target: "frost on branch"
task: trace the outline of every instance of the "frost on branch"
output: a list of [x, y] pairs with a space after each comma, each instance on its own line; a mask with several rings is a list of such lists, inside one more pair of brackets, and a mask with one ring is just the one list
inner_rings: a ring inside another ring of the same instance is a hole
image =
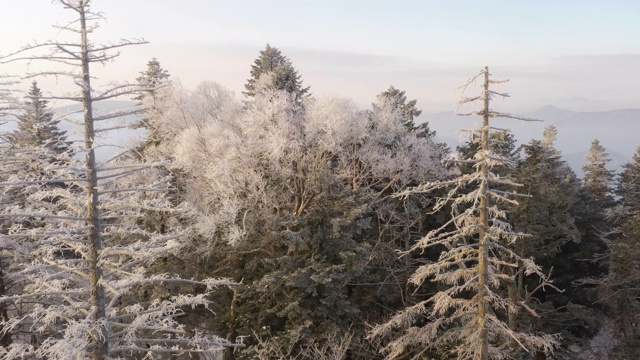
[[[183, 232], [176, 222], [166, 231], [157, 231], [144, 226], [141, 220], [151, 212], [166, 214], [178, 212], [169, 195], [172, 174], [163, 170], [165, 163], [153, 160], [138, 162], [124, 156], [104, 163], [96, 160], [96, 131], [109, 132], [108, 128], [94, 127], [95, 123], [115, 117], [124, 113], [96, 115], [93, 108], [96, 102], [134, 93], [142, 88], [127, 84], [98, 88], [90, 73], [91, 64], [107, 62], [119, 55], [111, 50], [143, 42], [131, 41], [103, 45], [90, 43], [88, 37], [97, 26], [86, 23], [100, 20], [101, 16], [91, 12], [88, 0], [60, 0], [59, 3], [76, 15], [76, 20], [61, 28], [79, 39], [30, 45], [17, 52], [1, 57], [3, 62], [25, 60], [59, 62], [69, 67], [56, 74], [70, 77], [78, 87], [78, 93], [61, 96], [42, 96], [41, 99], [60, 99], [81, 102], [83, 110], [84, 143], [71, 151], [63, 135], [50, 136], [44, 145], [33, 141], [16, 141], [2, 147], [4, 172], [0, 184], [0, 195], [5, 205], [0, 216], [3, 220], [0, 238], [5, 255], [13, 259], [10, 278], [14, 285], [11, 292], [0, 295], [0, 301], [9, 311], [0, 321], [1, 333], [11, 336], [11, 344], [0, 348], [2, 359], [25, 358], [67, 359], [72, 358], [130, 358], [134, 356], [156, 357], [163, 353], [208, 352], [235, 345], [213, 334], [195, 331], [182, 325], [178, 320], [188, 308], [208, 308], [210, 293], [218, 287], [232, 285], [227, 279], [182, 279], [170, 274], [149, 272], [165, 258], [180, 251], [184, 245]], [[186, 285], [202, 289], [196, 295], [164, 293], [160, 296], [143, 296], [146, 292], [161, 288], [171, 290]], [[26, 134], [34, 127], [24, 127], [21, 134]]]
[[[382, 260], [376, 245], [382, 242], [373, 228], [377, 219], [386, 223], [397, 221], [396, 204], [400, 202], [389, 195], [416, 183], [441, 179], [445, 173], [440, 161], [441, 149], [429, 138], [419, 138], [408, 130], [398, 109], [382, 103], [372, 111], [359, 110], [351, 100], [335, 97], [305, 99], [301, 105], [291, 93], [270, 89], [268, 73], [258, 80], [256, 94], [244, 105], [218, 85], [205, 82], [190, 92], [175, 83], [162, 90], [165, 99], [154, 118], [156, 127], [167, 134], [157, 149], [176, 162], [185, 185], [184, 197], [192, 206], [188, 220], [194, 247], [201, 254], [221, 258], [244, 285], [234, 288], [232, 330], [243, 336], [250, 336], [255, 329], [265, 329], [276, 322], [284, 325], [280, 329], [271, 328], [278, 338], [269, 338], [267, 330], [258, 330], [258, 336], [280, 351], [290, 347], [301, 352], [300, 343], [288, 343], [292, 339], [330, 336], [351, 321], [356, 321], [360, 306], [347, 294], [350, 284], [364, 279], [372, 262]], [[390, 250], [386, 261], [392, 262], [396, 255]]]
[[[515, 284], [518, 272], [528, 275], [534, 274], [542, 280], [539, 289], [550, 285], [546, 277], [532, 260], [522, 257], [512, 249], [515, 242], [526, 241], [526, 235], [514, 231], [508, 222], [504, 204], [517, 204], [514, 188], [519, 185], [493, 172], [496, 167], [508, 165], [503, 156], [496, 154], [490, 145], [491, 130], [489, 119], [496, 116], [511, 117], [493, 111], [489, 107], [491, 97], [506, 95], [490, 91], [489, 84], [497, 82], [490, 80], [487, 67], [480, 74], [466, 83], [465, 88], [478, 78], [484, 78], [482, 95], [462, 99], [461, 103], [484, 100], [483, 110], [468, 113], [483, 115], [482, 128], [470, 130], [472, 140], [477, 142], [476, 152], [461, 160], [470, 166], [471, 172], [461, 174], [444, 181], [430, 182], [399, 193], [397, 196], [407, 197], [417, 193], [445, 190], [446, 194], [435, 206], [435, 210], [451, 208], [450, 218], [440, 227], [431, 231], [413, 246], [412, 251], [436, 250], [440, 252], [437, 262], [429, 262], [419, 267], [409, 279], [418, 289], [424, 282], [433, 281], [441, 284], [441, 290], [430, 298], [407, 308], [394, 316], [385, 324], [375, 326], [369, 336], [386, 342], [384, 352], [389, 359], [401, 358], [404, 354], [413, 354], [417, 359], [435, 350], [459, 359], [507, 359], [519, 352], [529, 352], [536, 350], [550, 353], [557, 344], [556, 336], [534, 334], [519, 330], [513, 320], [518, 311], [532, 311], [523, 300], [507, 290]], [[426, 321], [423, 327], [416, 325]]]

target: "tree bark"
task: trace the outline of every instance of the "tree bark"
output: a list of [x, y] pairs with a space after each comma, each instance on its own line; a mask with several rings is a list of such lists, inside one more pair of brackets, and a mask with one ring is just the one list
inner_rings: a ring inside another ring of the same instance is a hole
[[480, 195], [480, 214], [478, 256], [478, 293], [477, 316], [477, 322], [479, 329], [479, 341], [476, 356], [477, 360], [488, 360], [488, 354], [489, 350], [488, 343], [487, 314], [489, 306], [487, 298], [488, 268], [488, 250], [487, 232], [489, 223], [488, 220], [488, 200], [487, 196], [489, 172], [488, 163], [489, 137], [489, 74], [488, 67], [485, 67], [484, 80], [484, 102], [483, 125], [481, 132], [481, 143], [480, 150], [482, 154], [480, 161], [482, 161], [481, 166], [482, 179]]
[[82, 3], [76, 8], [79, 14], [81, 34], [82, 94], [84, 115], [85, 145], [87, 152], [86, 156], [87, 200], [88, 224], [90, 228], [88, 235], [88, 255], [90, 290], [90, 302], [92, 309], [91, 316], [92, 324], [95, 328], [91, 338], [90, 357], [94, 360], [101, 360], [106, 358], [108, 351], [107, 330], [99, 325], [105, 318], [105, 300], [104, 289], [101, 284], [102, 270], [99, 265], [99, 258], [102, 247], [101, 230], [98, 205], [99, 197], [97, 186], [97, 172], [94, 145], [94, 122], [92, 105], [91, 80], [89, 67], [90, 61], [85, 12], [87, 4]]

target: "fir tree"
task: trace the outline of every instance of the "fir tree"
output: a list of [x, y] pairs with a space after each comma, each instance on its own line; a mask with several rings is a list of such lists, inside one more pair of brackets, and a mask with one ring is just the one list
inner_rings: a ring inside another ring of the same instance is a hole
[[637, 315], [640, 311], [640, 304], [638, 300], [640, 296], [640, 245], [640, 181], [640, 147], [638, 147], [631, 161], [623, 166], [623, 170], [617, 180], [617, 185], [615, 193], [619, 199], [619, 206], [606, 210], [607, 220], [615, 225], [612, 230], [604, 234], [605, 242], [608, 248], [608, 273], [600, 283], [600, 302], [606, 305], [608, 318], [611, 322], [615, 340], [612, 357], [623, 359], [631, 359], [640, 356], [638, 349], [640, 332], [637, 326]]
[[[423, 112], [416, 107], [417, 100], [411, 100], [407, 102], [407, 98], [404, 91], [400, 90], [391, 85], [389, 89], [377, 95], [378, 101], [385, 105], [386, 105], [393, 109], [397, 109], [402, 115], [402, 122], [408, 131], [412, 131], [419, 130], [415, 123], [415, 119]], [[427, 124], [422, 124], [420, 129], [421, 131], [421, 136], [432, 136], [436, 134], [429, 130]], [[379, 105], [374, 104], [374, 107]]]
[[[510, 217], [517, 230], [530, 234], [527, 238], [516, 242], [515, 248], [522, 257], [535, 259], [545, 273], [551, 273], [554, 285], [564, 290], [563, 292], [555, 291], [546, 291], [535, 294], [537, 301], [532, 302], [532, 307], [541, 315], [541, 319], [535, 319], [527, 313], [514, 314], [513, 321], [526, 326], [535, 331], [561, 333], [563, 338], [570, 339], [573, 344], [578, 342], [587, 325], [592, 332], [595, 328], [579, 315], [587, 313], [592, 304], [584, 295], [584, 288], [576, 289], [572, 283], [585, 275], [575, 270], [593, 267], [593, 263], [582, 258], [582, 247], [588, 244], [582, 242], [581, 234], [576, 223], [576, 207], [579, 203], [580, 181], [566, 162], [561, 158], [561, 154], [554, 146], [557, 130], [552, 126], [547, 126], [542, 140], [532, 140], [522, 147], [524, 155], [514, 173], [515, 179], [523, 185], [518, 191], [523, 195], [518, 206], [514, 206], [510, 211]], [[526, 288], [534, 288], [534, 284], [519, 271], [513, 290], [517, 298], [523, 298]]]
[[516, 180], [522, 185], [521, 192], [527, 196], [513, 212], [512, 217], [518, 229], [531, 235], [522, 245], [526, 244], [528, 249], [522, 252], [521, 256], [527, 257], [532, 256], [540, 261], [546, 258], [547, 268], [551, 265], [560, 248], [568, 241], [579, 242], [580, 237], [573, 218], [572, 209], [576, 202], [580, 184], [576, 176], [566, 162], [561, 159], [561, 154], [554, 146], [556, 131], [555, 127], [551, 126], [545, 129], [543, 141], [531, 140], [528, 144], [523, 146], [525, 156], [519, 164], [516, 174]]
[[[489, 89], [489, 85], [498, 81], [489, 78], [488, 67], [466, 84], [479, 77], [483, 78], [483, 95], [462, 99], [461, 104], [481, 99], [484, 103], [483, 109], [463, 115], [482, 115], [484, 125], [471, 133], [477, 133], [479, 142], [478, 151], [473, 158], [463, 160], [474, 163], [475, 173], [461, 175], [446, 181], [424, 184], [400, 195], [450, 188], [448, 195], [438, 202], [436, 209], [451, 205], [451, 219], [441, 227], [431, 231], [413, 247], [415, 251], [434, 248], [440, 251], [438, 261], [421, 265], [411, 277], [411, 282], [418, 286], [432, 279], [442, 285], [441, 289], [430, 299], [420, 302], [401, 311], [385, 324], [375, 327], [370, 336], [376, 338], [392, 337], [384, 350], [388, 359], [396, 359], [408, 354], [416, 358], [426, 357], [436, 352], [460, 359], [510, 358], [518, 352], [518, 348], [507, 346], [513, 342], [526, 352], [534, 348], [548, 353], [557, 344], [553, 336], [535, 334], [522, 329], [512, 329], [507, 322], [508, 312], [529, 309], [525, 303], [505, 294], [505, 287], [514, 282], [516, 274], [512, 269], [520, 267], [525, 274], [535, 274], [542, 279], [541, 287], [545, 285], [544, 275], [533, 261], [522, 257], [512, 250], [513, 243], [523, 238], [523, 234], [515, 232], [506, 220], [507, 214], [500, 205], [516, 203], [504, 187], [517, 185], [493, 173], [492, 167], [505, 159], [491, 150], [489, 119], [493, 117], [514, 117], [490, 110], [490, 99], [496, 95], [505, 96]], [[473, 185], [473, 190], [461, 194], [460, 189]]]
[[137, 83], [144, 89], [142, 94], [141, 94], [133, 98], [136, 100], [142, 105], [142, 100], [146, 97], [155, 97], [157, 90], [169, 82], [170, 75], [168, 71], [162, 68], [158, 60], [154, 56], [147, 64], [147, 70], [140, 72], [140, 76], [136, 78]]
[[54, 114], [48, 107], [48, 101], [42, 98], [42, 92], [34, 80], [22, 108], [22, 113], [17, 115], [18, 127], [9, 137], [12, 144], [22, 149], [46, 148], [53, 154], [59, 154], [66, 153], [71, 151], [71, 144], [67, 139], [66, 132], [59, 128], [60, 120], [54, 120]]
[[157, 113], [160, 104], [163, 100], [160, 90], [170, 82], [170, 76], [168, 71], [162, 68], [159, 62], [156, 58], [152, 58], [147, 64], [147, 70], [140, 72], [140, 76], [136, 80], [141, 89], [140, 93], [134, 98], [142, 108], [141, 112], [142, 118], [139, 125], [148, 131], [146, 143], [142, 144], [136, 151], [139, 153], [138, 156], [159, 144], [160, 135], [152, 115]]
[[583, 179], [585, 187], [594, 198], [596, 202], [600, 204], [603, 208], [607, 208], [613, 204], [613, 191], [612, 186], [615, 175], [614, 171], [607, 169], [607, 165], [611, 160], [606, 150], [596, 138], [592, 143], [587, 158], [587, 163], [583, 168], [584, 175]]
[[271, 91], [283, 90], [293, 95], [296, 103], [300, 103], [304, 98], [309, 96], [309, 87], [303, 87], [301, 77], [288, 58], [282, 54], [280, 50], [267, 44], [265, 49], [261, 51], [259, 56], [251, 66], [250, 77], [245, 85], [246, 90], [244, 94], [249, 97], [255, 97], [257, 89], [256, 86], [262, 76], [268, 74], [269, 79], [267, 84], [261, 86]]

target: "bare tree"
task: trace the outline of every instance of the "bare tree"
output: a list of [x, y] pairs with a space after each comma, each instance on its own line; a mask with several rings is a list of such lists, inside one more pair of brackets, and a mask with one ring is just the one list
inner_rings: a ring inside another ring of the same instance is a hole
[[[81, 103], [84, 141], [77, 154], [84, 154], [84, 163], [73, 157], [41, 165], [47, 170], [43, 173], [26, 172], [15, 174], [1, 183], [5, 194], [11, 194], [13, 189], [31, 189], [27, 203], [3, 209], [2, 218], [12, 219], [12, 226], [2, 236], [2, 241], [13, 246], [13, 253], [25, 252], [24, 245], [29, 243], [28, 262], [19, 273], [24, 286], [20, 293], [0, 297], [0, 302], [30, 309], [27, 314], [11, 313], [1, 321], [3, 334], [15, 330], [48, 335], [40, 340], [34, 341], [32, 336], [15, 338], [12, 344], [0, 350], [3, 359], [31, 357], [55, 359], [82, 358], [100, 359], [126, 357], [141, 353], [151, 357], [162, 353], [209, 352], [233, 344], [217, 336], [187, 329], [175, 319], [183, 313], [182, 307], [207, 307], [209, 303], [207, 296], [216, 286], [232, 284], [223, 278], [198, 280], [174, 278], [166, 274], [147, 275], [146, 270], [160, 258], [178, 252], [182, 246], [180, 232], [161, 234], [149, 231], [139, 226], [137, 219], [148, 211], [171, 212], [175, 210], [166, 198], [169, 180], [157, 170], [164, 164], [123, 162], [118, 156], [103, 164], [96, 159], [96, 137], [114, 129], [132, 126], [124, 123], [109, 124], [124, 115], [136, 113], [136, 109], [101, 114], [93, 107], [98, 102], [132, 94], [145, 89], [131, 84], [110, 85], [103, 91], [94, 86], [90, 69], [92, 64], [109, 62], [119, 55], [118, 49], [131, 45], [144, 44], [145, 40], [123, 41], [104, 45], [92, 43], [88, 37], [99, 25], [90, 23], [102, 20], [102, 16], [90, 10], [90, 0], [57, 0], [59, 4], [76, 14], [75, 20], [57, 28], [79, 38], [71, 41], [58, 40], [28, 45], [16, 52], [0, 57], [3, 63], [22, 60], [60, 63], [68, 67], [59, 71], [46, 71], [27, 74], [25, 78], [50, 75], [70, 78], [79, 89], [75, 94], [41, 96], [43, 100], [63, 100]], [[207, 289], [197, 295], [183, 294], [144, 298], [138, 295], [144, 287], [169, 286], [173, 284], [186, 284]], [[36, 228], [25, 227], [23, 222], [36, 219], [40, 225]], [[50, 183], [65, 184], [54, 188], [43, 186]], [[32, 156], [16, 162], [38, 161]]]
[[[421, 265], [409, 280], [418, 287], [428, 280], [440, 283], [443, 289], [431, 297], [401, 311], [388, 322], [374, 328], [370, 337], [377, 338], [394, 337], [384, 349], [389, 359], [395, 359], [407, 353], [414, 354], [417, 359], [432, 351], [448, 353], [458, 359], [470, 359], [479, 360], [508, 358], [514, 351], [509, 344], [515, 341], [526, 353], [537, 348], [549, 353], [556, 344], [555, 336], [531, 334], [515, 331], [507, 323], [510, 314], [521, 309], [532, 311], [522, 299], [518, 301], [504, 294], [506, 286], [515, 283], [517, 269], [521, 266], [525, 274], [537, 274], [542, 280], [540, 287], [548, 285], [538, 266], [530, 259], [523, 258], [511, 249], [513, 242], [524, 238], [524, 234], [514, 232], [506, 219], [507, 215], [501, 204], [518, 204], [513, 198], [515, 183], [492, 172], [495, 166], [508, 164], [510, 159], [492, 152], [491, 132], [505, 130], [492, 128], [489, 119], [498, 117], [531, 120], [494, 111], [490, 107], [490, 100], [496, 96], [504, 97], [509, 95], [491, 90], [490, 85], [505, 82], [491, 79], [487, 68], [464, 84], [464, 89], [480, 77], [484, 82], [481, 95], [461, 98], [460, 104], [483, 101], [482, 109], [459, 115], [480, 115], [483, 121], [481, 128], [469, 130], [472, 141], [479, 141], [478, 150], [472, 158], [459, 160], [472, 164], [475, 172], [457, 176], [445, 181], [424, 184], [398, 194], [402, 196], [448, 188], [448, 193], [435, 205], [435, 211], [451, 206], [451, 217], [443, 226], [430, 232], [412, 247], [412, 251], [434, 248], [440, 252], [438, 261]], [[417, 325], [426, 321], [424, 326]]]

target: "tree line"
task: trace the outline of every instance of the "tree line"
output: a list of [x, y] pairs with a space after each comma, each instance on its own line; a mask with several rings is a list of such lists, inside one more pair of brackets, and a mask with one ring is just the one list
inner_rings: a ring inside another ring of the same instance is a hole
[[[580, 180], [555, 147], [556, 128], [548, 125], [541, 137], [520, 145], [508, 131], [491, 127], [491, 118], [508, 117], [516, 121], [534, 121], [493, 110], [492, 100], [504, 95], [487, 67], [465, 83], [461, 106], [477, 106], [462, 115], [482, 117], [481, 127], [467, 130], [468, 141], [454, 150], [439, 142], [427, 123], [418, 122], [421, 111], [405, 92], [393, 86], [380, 93], [368, 109], [360, 109], [351, 100], [336, 96], [315, 97], [289, 59], [278, 48], [267, 45], [252, 64], [242, 100], [219, 84], [204, 81], [194, 89], [184, 88], [154, 57], [135, 82], [101, 86], [91, 75], [91, 65], [111, 60], [119, 47], [139, 44], [133, 41], [101, 45], [89, 41], [95, 29], [86, 22], [100, 19], [88, 0], [58, 0], [77, 17], [65, 28], [77, 35], [77, 42], [37, 43], [0, 57], [3, 63], [21, 60], [62, 62], [70, 67], [54, 73], [71, 78], [79, 88], [76, 94], [49, 95], [32, 80], [51, 71], [25, 74], [32, 87], [19, 99], [12, 98], [13, 91], [3, 91], [6, 119], [17, 126], [2, 133], [0, 185], [0, 355], [2, 359], [139, 358], [311, 359], [452, 359], [637, 358], [637, 247], [640, 150], [618, 175], [608, 169], [608, 153], [595, 139]], [[123, 127], [143, 129], [145, 139], [107, 159], [96, 158], [96, 135]], [[73, 141], [59, 126], [63, 118], [49, 107], [49, 101], [61, 99], [81, 103], [83, 141]], [[133, 99], [136, 107], [104, 114], [96, 104], [118, 97]]]

